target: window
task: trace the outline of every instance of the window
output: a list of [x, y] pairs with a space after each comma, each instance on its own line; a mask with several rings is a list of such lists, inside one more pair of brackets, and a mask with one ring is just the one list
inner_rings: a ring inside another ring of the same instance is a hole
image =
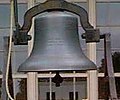
[[[69, 92], [69, 100], [74, 100], [74, 92]], [[75, 100], [78, 100], [78, 92], [75, 92]]]
[[[94, 7], [92, 6], [96, 5], [96, 12], [97, 28], [99, 28], [102, 35], [102, 33], [105, 33], [110, 32], [112, 36], [111, 35], [112, 48], [112, 52], [120, 52], [120, 43], [119, 45], [120, 38], [119, 40], [120, 34], [120, 0], [96, 0], [96, 4], [93, 3], [89, 6]], [[86, 74], [82, 73], [80, 77], [77, 76], [77, 74], [75, 75], [76, 77], [75, 87], [76, 87], [74, 91], [77, 91], [74, 96], [73, 88], [73, 84], [72, 79], [73, 77], [71, 73], [64, 74], [62, 73], [64, 76], [64, 78], [71, 78], [71, 81], [63, 82], [61, 85], [58, 92], [58, 88], [55, 88], [53, 82], [51, 85], [52, 90], [50, 91], [56, 91], [51, 93], [52, 99], [53, 100], [74, 100], [74, 97], [76, 97], [75, 100], [82, 100], [83, 98], [87, 98], [87, 82], [86, 80], [81, 82], [79, 82], [84, 75], [85, 79], [87, 76]], [[25, 74], [20, 73], [20, 76], [18, 72], [17, 72], [19, 65], [23, 62], [24, 62], [27, 57], [28, 53], [27, 52], [27, 46], [13, 46], [12, 57], [12, 64], [14, 83], [14, 92], [16, 96], [16, 99], [27, 100], [27, 88], [27, 75]], [[10, 22], [10, 4], [9, 0], [0, 0], [0, 66], [0, 87], [1, 87], [2, 77], [2, 68], [4, 64], [4, 48], [3, 43], [4, 45], [4, 41], [3, 37], [5, 36], [9, 36]], [[48, 92], [50, 88], [49, 78], [52, 76], [47, 74], [42, 73], [38, 73], [38, 78], [42, 78], [39, 80], [41, 81], [39, 85], [39, 94], [40, 100], [50, 100], [50, 92]], [[25, 12], [27, 11], [27, 2], [31, 2], [28, 0], [18, 0], [19, 4], [18, 5], [18, 12], [19, 22], [22, 27]], [[98, 43], [97, 48], [97, 58], [96, 63], [97, 61], [97, 66], [101, 66], [101, 58], [102, 60], [104, 56], [103, 45], [103, 40], [100, 40], [100, 43]], [[73, 2], [76, 4], [80, 5], [81, 7], [85, 8], [85, 10], [89, 11], [90, 7], [88, 7], [88, 0], [67, 0], [65, 1]], [[85, 53], [87, 54], [86, 51], [86, 44], [84, 40], [82, 39], [81, 38], [81, 34], [85, 32], [84, 31], [81, 26], [82, 25], [79, 25], [80, 41], [81, 46]], [[120, 77], [119, 75], [116, 79], [116, 83], [118, 95], [120, 97]], [[40, 2], [44, 2], [47, 0], [30, 0], [36, 2], [36, 4]], [[102, 89], [100, 92], [102, 93], [101, 98], [103, 98], [103, 94], [102, 90], [106, 89], [106, 87], [99, 87]], [[103, 84], [101, 80], [99, 80], [99, 83], [103, 85], [104, 83]], [[64, 91], [65, 89], [68, 90], [62, 93], [61, 91]], [[119, 67], [120, 69], [120, 66], [116, 66]], [[79, 79], [77, 82], [78, 77]], [[120, 73], [117, 74], [120, 75]], [[115, 74], [116, 76], [118, 75], [116, 74]], [[94, 18], [93, 21], [95, 20]], [[1, 95], [1, 91], [0, 92]], [[59, 94], [60, 92], [60, 96]], [[79, 96], [78, 94], [79, 92]]]
[[97, 26], [120, 26], [120, 19], [119, 21], [120, 15], [120, 3], [116, 2], [117, 3], [113, 2], [115, 3], [109, 2], [107, 3], [99, 3], [95, 4], [97, 5]]
[[[50, 100], [50, 92], [47, 92], [46, 95], [46, 100]], [[56, 100], [55, 96], [55, 92], [52, 92], [52, 100]]]

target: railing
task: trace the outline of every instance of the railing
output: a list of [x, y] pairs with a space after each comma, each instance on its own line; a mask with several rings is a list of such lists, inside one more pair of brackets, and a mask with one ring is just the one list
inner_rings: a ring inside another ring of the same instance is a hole
[[[60, 73], [61, 77], [66, 77], [70, 78], [77, 77], [87, 77], [87, 73]], [[54, 77], [55, 74], [51, 74], [47, 73], [48, 74], [45, 73], [43, 74], [38, 74], [37, 77], [40, 78], [47, 78]], [[14, 79], [27, 78], [27, 74], [13, 74], [13, 77]], [[98, 73], [98, 77], [104, 77], [104, 73]], [[120, 73], [115, 73], [115, 75], [114, 73], [115, 77], [120, 77]], [[2, 75], [0, 75], [0, 80], [2, 77]]]

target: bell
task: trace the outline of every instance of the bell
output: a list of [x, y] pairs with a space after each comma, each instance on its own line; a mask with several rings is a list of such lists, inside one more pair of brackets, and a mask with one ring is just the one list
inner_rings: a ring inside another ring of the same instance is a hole
[[96, 65], [85, 56], [81, 49], [80, 44], [78, 30], [78, 20], [77, 16], [74, 15], [67, 12], [59, 11], [49, 11], [51, 12], [47, 12], [41, 15], [37, 18], [35, 18], [35, 29], [34, 44], [33, 49], [30, 55], [26, 61], [20, 65], [18, 71], [23, 72], [30, 72], [49, 71], [55, 72], [58, 71], [70, 71], [89, 70], [96, 69]]

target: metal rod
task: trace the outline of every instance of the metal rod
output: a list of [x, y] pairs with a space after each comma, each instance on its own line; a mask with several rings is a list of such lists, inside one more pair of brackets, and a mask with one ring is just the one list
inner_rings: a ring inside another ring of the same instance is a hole
[[[76, 79], [77, 78], [73, 77], [73, 95], [74, 99], [72, 100], [76, 100]], [[77, 72], [73, 71], [74, 74]]]
[[[49, 79], [49, 83], [50, 95], [50, 100], [52, 100], [52, 78], [50, 77]], [[50, 71], [50, 75], [52, 74]]]
[[19, 28], [18, 17], [18, 7], [17, 0], [13, 0], [14, 12], [14, 17], [16, 30], [20, 29]]
[[116, 87], [114, 73], [113, 64], [112, 60], [111, 47], [111, 41], [110, 34], [108, 33], [104, 35], [106, 36], [104, 38], [105, 52], [105, 57], [107, 68], [106, 67], [109, 82], [110, 96], [111, 98], [109, 99], [114, 100], [118, 100], [117, 95]]

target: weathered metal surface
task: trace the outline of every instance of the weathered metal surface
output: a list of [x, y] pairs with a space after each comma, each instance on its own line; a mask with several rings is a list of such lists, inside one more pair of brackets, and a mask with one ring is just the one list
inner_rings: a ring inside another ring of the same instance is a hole
[[47, 0], [46, 2], [42, 3], [39, 4], [33, 7], [26, 12], [24, 18], [24, 22], [23, 26], [19, 29], [19, 33], [14, 33], [17, 34], [18, 34], [20, 38], [17, 38], [19, 39], [14, 42], [17, 44], [23, 44], [21, 43], [25, 44], [25, 42], [27, 43], [29, 37], [27, 37], [27, 33], [28, 33], [31, 27], [32, 23], [32, 18], [39, 14], [43, 13], [43, 12], [55, 10], [60, 11], [58, 10], [71, 12], [79, 16], [80, 18], [81, 25], [82, 27], [85, 31], [86, 37], [85, 35], [86, 39], [87, 37], [86, 42], [98, 42], [99, 40], [99, 31], [96, 31], [96, 29], [94, 29], [92, 25], [89, 23], [88, 19], [88, 15], [86, 11], [86, 10], [79, 6], [71, 3], [69, 3], [63, 0]]
[[46, 13], [35, 19], [35, 31], [34, 46], [30, 56], [19, 68], [19, 71], [27, 71], [25, 72], [32, 71], [66, 71], [71, 70], [69, 71], [81, 70], [85, 70], [96, 69], [96, 65], [92, 62], [84, 55], [80, 46], [79, 36], [78, 31], [78, 20], [76, 16], [64, 12], [58, 11], [53, 11], [46, 14]]

